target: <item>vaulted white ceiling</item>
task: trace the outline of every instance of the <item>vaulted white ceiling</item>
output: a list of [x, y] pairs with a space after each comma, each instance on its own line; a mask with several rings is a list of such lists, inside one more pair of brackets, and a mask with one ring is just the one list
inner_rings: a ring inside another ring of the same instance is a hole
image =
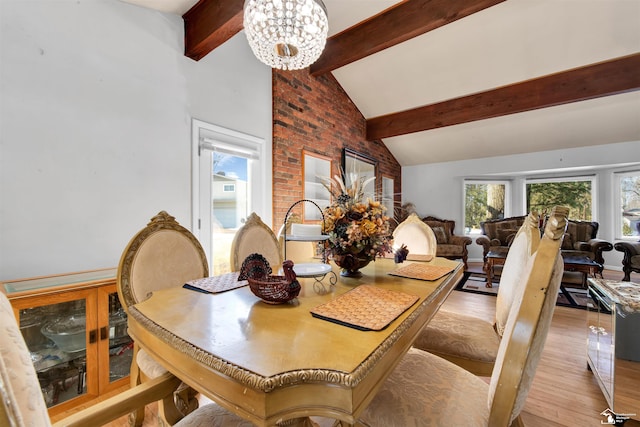
[[[640, 0], [509, 0], [332, 71], [335, 77], [367, 119], [484, 91], [599, 62], [640, 52]], [[640, 90], [615, 95], [387, 138], [382, 140], [403, 166], [623, 142], [640, 140]], [[338, 33], [398, 3], [392, 0], [323, 0], [329, 13], [330, 35]], [[195, 4], [196, 0], [125, 0], [130, 3], [181, 15]], [[635, 160], [640, 162], [640, 153], [635, 153]]]

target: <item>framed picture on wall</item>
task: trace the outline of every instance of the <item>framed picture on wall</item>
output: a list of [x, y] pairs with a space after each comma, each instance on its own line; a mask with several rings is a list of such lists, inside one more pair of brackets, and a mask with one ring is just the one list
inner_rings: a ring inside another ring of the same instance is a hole
[[[372, 157], [366, 154], [360, 153], [348, 148], [343, 149], [342, 167], [344, 172], [345, 185], [350, 187], [353, 177], [357, 177], [366, 180], [372, 177], [376, 178], [377, 161]], [[376, 193], [376, 180], [374, 179], [366, 185], [364, 192], [364, 196], [372, 199], [373, 200], [377, 200]]]

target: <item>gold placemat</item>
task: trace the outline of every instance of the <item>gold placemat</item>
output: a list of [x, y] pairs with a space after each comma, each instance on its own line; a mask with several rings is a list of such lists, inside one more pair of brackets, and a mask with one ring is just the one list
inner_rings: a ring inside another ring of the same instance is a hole
[[[413, 254], [409, 253], [406, 259], [410, 261], [421, 261], [428, 262], [432, 260], [433, 260], [434, 256], [432, 255], [420, 254]], [[393, 253], [386, 253], [381, 257], [384, 258], [393, 259], [395, 258], [395, 254]]]
[[410, 261], [421, 261], [428, 262], [432, 260], [434, 258], [433, 255], [419, 254], [413, 254], [409, 253], [407, 256], [407, 260]]
[[394, 320], [417, 301], [420, 297], [402, 292], [383, 289], [370, 285], [362, 285], [338, 297], [327, 303], [317, 306], [311, 310], [312, 316], [364, 331], [372, 330], [376, 331], [384, 329]]
[[238, 281], [239, 272], [226, 273], [226, 274], [193, 280], [188, 282], [183, 285], [184, 288], [207, 293], [219, 293], [249, 285], [247, 280]]
[[398, 268], [387, 274], [421, 280], [427, 280], [431, 281], [436, 280], [450, 273], [455, 268], [444, 266], [435, 266], [418, 263], [411, 263]]

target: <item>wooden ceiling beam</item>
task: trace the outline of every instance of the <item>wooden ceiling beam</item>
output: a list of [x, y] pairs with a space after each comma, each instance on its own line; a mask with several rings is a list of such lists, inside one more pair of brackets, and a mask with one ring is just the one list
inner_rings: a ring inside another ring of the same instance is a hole
[[185, 56], [197, 61], [228, 40], [243, 29], [243, 10], [244, 0], [201, 0], [183, 15], [185, 30]]
[[638, 53], [518, 83], [409, 110], [368, 119], [366, 123], [366, 140], [374, 140], [502, 116], [628, 92], [640, 90], [640, 53]]
[[[340, 33], [328, 38], [324, 51], [317, 61], [310, 68], [310, 73], [315, 76], [323, 74], [435, 29], [504, 1], [506, 0], [406, 0], [383, 11]], [[329, 11], [329, 20], [331, 23], [331, 11]]]

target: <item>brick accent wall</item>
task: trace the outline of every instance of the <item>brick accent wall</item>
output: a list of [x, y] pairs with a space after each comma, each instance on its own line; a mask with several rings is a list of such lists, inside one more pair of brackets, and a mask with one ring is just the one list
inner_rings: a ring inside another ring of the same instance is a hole
[[376, 185], [376, 194], [381, 192], [381, 179], [383, 175], [394, 179], [395, 206], [399, 206], [401, 189], [401, 166], [381, 141], [366, 141], [365, 136], [366, 120], [331, 73], [318, 77], [309, 76], [308, 69], [295, 71], [273, 70], [273, 223], [272, 228], [277, 232], [282, 224], [287, 211], [294, 202], [303, 198], [303, 179], [302, 150], [314, 152], [332, 159], [332, 175], [340, 173], [343, 148], [347, 147], [375, 158], [378, 162]]

